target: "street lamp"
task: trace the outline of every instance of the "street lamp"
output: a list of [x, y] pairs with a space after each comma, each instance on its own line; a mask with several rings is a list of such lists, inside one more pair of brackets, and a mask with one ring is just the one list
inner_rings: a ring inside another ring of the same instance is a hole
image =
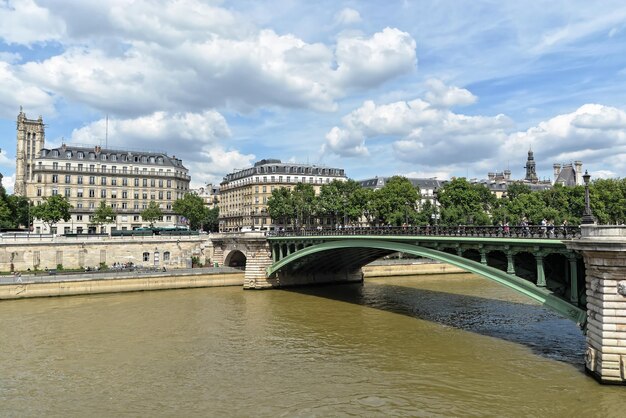
[[590, 176], [587, 169], [582, 177], [585, 185], [585, 206], [582, 218], [581, 223], [587, 225], [596, 223], [596, 220], [592, 213], [590, 205], [589, 186]]
[[434, 213], [435, 217], [434, 221], [435, 227], [435, 234], [439, 233], [438, 232], [438, 190], [436, 187], [433, 191], [434, 201]]

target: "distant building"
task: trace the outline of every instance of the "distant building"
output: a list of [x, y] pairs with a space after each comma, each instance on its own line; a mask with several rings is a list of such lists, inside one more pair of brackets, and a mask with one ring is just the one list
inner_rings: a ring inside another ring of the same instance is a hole
[[219, 185], [213, 185], [212, 183], [208, 183], [206, 186], [196, 189], [192, 189], [191, 192], [197, 195], [203, 199], [204, 205], [210, 209], [216, 208], [219, 204], [220, 189]]
[[556, 184], [571, 187], [583, 184], [582, 179], [582, 162], [578, 161], [568, 164], [559, 164], [555, 163], [553, 166], [554, 172], [554, 182], [548, 179], [540, 180], [536, 173], [536, 166], [533, 151], [529, 149], [527, 160], [525, 167], [526, 173], [524, 179], [518, 180], [511, 179], [511, 170], [505, 170], [502, 172], [490, 172], [487, 179], [479, 181], [475, 179], [471, 182], [483, 184], [488, 188], [499, 198], [504, 196], [507, 190], [508, 185], [512, 183], [518, 183], [526, 185], [533, 191], [538, 191], [550, 189]]
[[[34, 220], [33, 231], [43, 233], [92, 233], [134, 229], [149, 225], [141, 219], [140, 213], [148, 207], [149, 201], [155, 201], [164, 213], [163, 218], [156, 221], [155, 226], [172, 226], [178, 224], [178, 219], [172, 210], [173, 201], [184, 196], [189, 187], [190, 177], [181, 160], [158, 152], [130, 151], [118, 149], [105, 149], [98, 146], [88, 147], [63, 144], [55, 148], [46, 148], [43, 119], [29, 120], [21, 110], [17, 119], [17, 143], [16, 176], [14, 191], [16, 195], [25, 196], [36, 205], [40, 205], [44, 197], [59, 195], [65, 196], [73, 207], [70, 221], [60, 221], [51, 232], [40, 220]], [[92, 221], [95, 209], [99, 206], [101, 201], [113, 208], [117, 215], [114, 223], [103, 225], [98, 232], [97, 227]]]
[[267, 210], [267, 202], [274, 189], [284, 187], [290, 189], [299, 183], [307, 183], [312, 184], [317, 194], [323, 184], [327, 184], [334, 180], [347, 181], [344, 169], [305, 164], [291, 163], [284, 163], [277, 159], [264, 159], [255, 163], [253, 167], [238, 169], [225, 176], [220, 185], [220, 211], [219, 218], [220, 232], [239, 231], [243, 228], [250, 229], [271, 229], [275, 227], [274, 222], [270, 217]]
[[[413, 185], [415, 187], [419, 188], [422, 197], [420, 205], [425, 203], [427, 201], [431, 201], [433, 204], [435, 191], [442, 188], [447, 181], [438, 180], [435, 178], [407, 178]], [[374, 190], [382, 189], [391, 177], [375, 177], [368, 179], [356, 181], [364, 188], [368, 188]]]

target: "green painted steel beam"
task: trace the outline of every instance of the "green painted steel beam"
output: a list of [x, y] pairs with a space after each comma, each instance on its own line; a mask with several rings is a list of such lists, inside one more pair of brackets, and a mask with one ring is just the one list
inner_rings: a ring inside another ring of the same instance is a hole
[[296, 261], [309, 256], [324, 252], [330, 252], [340, 249], [376, 249], [402, 252], [439, 261], [450, 264], [505, 286], [538, 302], [544, 306], [575, 322], [583, 327], [586, 321], [586, 311], [554, 295], [548, 289], [538, 287], [528, 281], [516, 276], [486, 265], [451, 254], [415, 245], [387, 240], [374, 239], [356, 236], [345, 239], [332, 240], [300, 250], [284, 258], [267, 268], [266, 272], [269, 278], [283, 268]]

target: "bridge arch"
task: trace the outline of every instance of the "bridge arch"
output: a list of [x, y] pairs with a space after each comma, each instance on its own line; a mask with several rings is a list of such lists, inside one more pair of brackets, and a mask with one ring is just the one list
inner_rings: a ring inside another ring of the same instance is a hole
[[224, 264], [226, 266], [240, 268], [245, 268], [247, 259], [246, 255], [242, 251], [238, 250], [233, 250], [226, 256]]
[[314, 245], [308, 246], [277, 261], [266, 270], [267, 276], [272, 277], [283, 268], [292, 268], [298, 270], [306, 270], [312, 263], [331, 259], [330, 255], [336, 252], [338, 261], [334, 262], [354, 268], [362, 266], [383, 255], [395, 252], [399, 252], [427, 258], [447, 263], [505, 286], [538, 302], [544, 306], [581, 325], [585, 323], [586, 315], [585, 311], [556, 296], [546, 288], [538, 287], [526, 280], [493, 267], [446, 252], [405, 243], [389, 241], [375, 240], [344, 239], [329, 241]]

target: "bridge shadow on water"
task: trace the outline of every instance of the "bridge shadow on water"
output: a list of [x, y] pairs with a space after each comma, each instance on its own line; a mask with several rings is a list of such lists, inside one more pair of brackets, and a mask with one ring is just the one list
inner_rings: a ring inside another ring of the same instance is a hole
[[329, 299], [358, 305], [432, 322], [462, 330], [523, 345], [531, 349], [534, 354], [575, 366], [583, 373], [583, 362], [586, 345], [583, 333], [576, 324], [536, 304], [529, 304], [506, 300], [506, 295], [502, 292], [503, 299], [491, 298], [413, 287], [413, 284], [419, 285], [421, 279], [412, 279], [402, 278], [407, 285], [393, 283], [385, 284], [382, 278], [371, 282], [348, 284], [334, 284], [284, 289], [286, 291]]

